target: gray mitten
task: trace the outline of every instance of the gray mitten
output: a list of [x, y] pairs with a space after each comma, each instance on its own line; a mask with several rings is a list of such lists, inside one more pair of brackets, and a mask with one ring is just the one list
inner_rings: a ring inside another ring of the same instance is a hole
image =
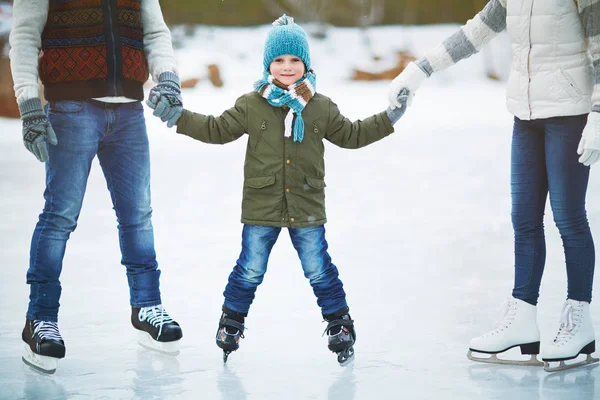
[[159, 82], [155, 87], [151, 89], [147, 103], [150, 108], [154, 109], [154, 115], [160, 118], [163, 122], [167, 122], [169, 128], [175, 125], [183, 112], [183, 104], [181, 94], [181, 90], [179, 77], [174, 72], [162, 72], [159, 77]]
[[387, 107], [386, 112], [392, 125], [393, 125], [402, 117], [405, 112], [407, 108], [407, 103], [409, 99], [409, 90], [406, 88], [402, 88], [399, 93], [397, 97], [397, 103], [401, 106], [395, 108]]
[[47, 145], [47, 140], [52, 146], [58, 143], [57, 138], [52, 126], [42, 108], [41, 101], [39, 98], [31, 98], [19, 104], [19, 109], [21, 114], [23, 139], [25, 147], [36, 156], [39, 161], [44, 162], [49, 159]]

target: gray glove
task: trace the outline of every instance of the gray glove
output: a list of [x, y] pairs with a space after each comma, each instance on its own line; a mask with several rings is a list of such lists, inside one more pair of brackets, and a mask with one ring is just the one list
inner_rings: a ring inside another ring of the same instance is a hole
[[23, 139], [25, 147], [36, 156], [39, 161], [44, 162], [49, 159], [47, 145], [47, 140], [52, 146], [58, 143], [57, 138], [52, 126], [42, 108], [41, 101], [39, 98], [31, 98], [19, 104], [19, 109], [21, 114]]
[[393, 125], [402, 117], [406, 110], [410, 92], [407, 88], [402, 88], [399, 93], [397, 97], [397, 103], [400, 107], [396, 106], [396, 108], [391, 109], [391, 106], [386, 109], [386, 112], [391, 123]]
[[175, 125], [183, 112], [183, 107], [179, 77], [174, 72], [162, 72], [159, 77], [159, 83], [151, 90], [146, 104], [154, 110], [153, 115], [159, 117], [163, 122], [167, 122], [169, 128]]

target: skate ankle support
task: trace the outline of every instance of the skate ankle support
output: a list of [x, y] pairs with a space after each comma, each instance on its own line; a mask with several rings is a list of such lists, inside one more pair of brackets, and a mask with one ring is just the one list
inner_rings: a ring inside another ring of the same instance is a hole
[[222, 312], [226, 314], [229, 318], [241, 323], [244, 323], [244, 321], [248, 314], [235, 311], [230, 309], [224, 305], [222, 307]]
[[323, 333], [322, 336], [330, 330], [331, 328], [339, 326], [344, 326], [348, 328], [353, 334], [355, 337], [354, 326], [354, 320], [350, 319], [349, 320], [343, 319], [337, 319], [335, 320], [330, 320], [328, 324]]
[[349, 313], [349, 308], [350, 307], [346, 306], [332, 313], [328, 314], [322, 314], [324, 320], [329, 321], [341, 319], [343, 316]]

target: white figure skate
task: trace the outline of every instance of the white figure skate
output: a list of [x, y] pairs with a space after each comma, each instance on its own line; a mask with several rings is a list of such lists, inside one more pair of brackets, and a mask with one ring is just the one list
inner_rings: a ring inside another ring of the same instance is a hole
[[[544, 365], [536, 357], [540, 349], [540, 335], [536, 320], [536, 306], [531, 305], [521, 300], [511, 297], [505, 302], [503, 318], [495, 325], [493, 330], [471, 340], [467, 357], [471, 360], [479, 362], [498, 364], [536, 366]], [[526, 360], [507, 360], [498, 358], [497, 355], [515, 347], [520, 347], [521, 354], [526, 355], [531, 355], [530, 359]], [[472, 353], [479, 353], [491, 355], [489, 357], [482, 357], [476, 356]]]
[[[594, 363], [600, 360], [590, 355], [595, 351], [595, 335], [590, 314], [589, 303], [567, 299], [563, 307], [559, 328], [556, 336], [553, 341], [544, 346], [542, 353], [542, 359], [544, 362], [544, 369], [548, 372], [555, 372], [573, 368]], [[586, 359], [582, 361], [566, 365], [565, 361], [574, 359], [581, 354], [587, 355]], [[559, 362], [557, 366], [552, 367], [550, 362]]]

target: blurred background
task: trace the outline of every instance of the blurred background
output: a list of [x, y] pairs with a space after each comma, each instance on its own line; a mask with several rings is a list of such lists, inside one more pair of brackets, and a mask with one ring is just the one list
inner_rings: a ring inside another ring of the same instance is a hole
[[[416, 43], [407, 29], [416, 28], [434, 25], [450, 25], [454, 29], [471, 18], [485, 6], [488, 0], [455, 0], [448, 2], [429, 0], [175, 0], [170, 1], [160, 0], [164, 18], [171, 29], [174, 48], [178, 51], [191, 52], [198, 45], [185, 49], [186, 45], [199, 40], [206, 54], [197, 54], [197, 58], [188, 72], [187, 65], [180, 63], [184, 88], [193, 88], [200, 83], [209, 81], [213, 86], [219, 88], [231, 81], [231, 76], [224, 75], [224, 64], [245, 58], [248, 48], [247, 43], [240, 45], [237, 39], [224, 45], [214, 36], [223, 29], [247, 28], [266, 26], [284, 13], [290, 15], [307, 30], [313, 41], [334, 43], [331, 37], [336, 29], [355, 29], [356, 33], [350, 41], [334, 44], [337, 49], [362, 47], [367, 52], [349, 61], [354, 67], [344, 75], [353, 81], [372, 81], [393, 79], [418, 55]], [[10, 68], [8, 39], [12, 23], [12, 1], [0, 1], [0, 116], [19, 119], [19, 111], [14, 97], [13, 84]], [[484, 49], [484, 74], [490, 79], [502, 81], [505, 77], [506, 65], [498, 65], [499, 56], [488, 48]], [[402, 27], [406, 30], [394, 30], [393, 48], [383, 48], [380, 43], [388, 43], [388, 37], [377, 38], [377, 32], [387, 28]], [[506, 42], [500, 51], [502, 58], [509, 53]], [[442, 36], [437, 36], [430, 46], [437, 45]], [[149, 81], [147, 86], [154, 84]]]
[[464, 22], [485, 6], [487, 0], [456, 0], [450, 1], [428, 0], [249, 0], [178, 0], [174, 1], [161, 1], [164, 14], [167, 21], [172, 24], [209, 24], [229, 26], [242, 26], [263, 24], [270, 22], [284, 12], [291, 14], [300, 22], [320, 22], [340, 26], [354, 26], [390, 24], [432, 24], [454, 22]]

